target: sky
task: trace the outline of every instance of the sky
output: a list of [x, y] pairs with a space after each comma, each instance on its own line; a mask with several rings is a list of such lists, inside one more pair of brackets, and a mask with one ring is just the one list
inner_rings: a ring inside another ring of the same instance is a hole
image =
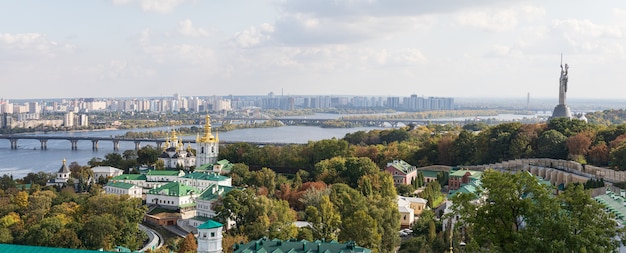
[[626, 0], [576, 0], [527, 1], [523, 0], [442, 0], [432, 1], [410, 0], [118, 0], [68, 1], [0, 0], [0, 98], [11, 99], [103, 97], [144, 97], [180, 95], [187, 96], [265, 95], [269, 93], [295, 95], [429, 96], [452, 97], [517, 97], [558, 98], [561, 53], [569, 68], [568, 98], [626, 99], [626, 51]]

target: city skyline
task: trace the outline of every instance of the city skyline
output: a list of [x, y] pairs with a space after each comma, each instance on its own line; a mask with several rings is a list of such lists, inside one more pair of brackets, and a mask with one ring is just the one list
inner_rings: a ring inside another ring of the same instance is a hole
[[3, 87], [0, 97], [7, 99], [38, 99], [96, 97], [160, 97], [178, 93], [184, 96], [264, 95], [269, 93], [291, 95], [408, 96], [412, 94], [428, 97], [513, 97], [554, 98], [558, 96], [560, 53], [571, 67], [568, 98], [622, 99], [626, 97], [617, 92], [626, 79], [622, 71], [626, 54], [622, 45], [626, 32], [626, 1], [604, 1], [592, 3], [564, 1], [506, 1], [484, 0], [465, 2], [448, 0], [432, 2], [410, 1], [271, 1], [230, 1], [224, 2], [173, 0], [113, 0], [90, 2], [47, 2], [25, 1], [0, 3], [6, 14], [1, 16], [0, 43], [0, 81]]

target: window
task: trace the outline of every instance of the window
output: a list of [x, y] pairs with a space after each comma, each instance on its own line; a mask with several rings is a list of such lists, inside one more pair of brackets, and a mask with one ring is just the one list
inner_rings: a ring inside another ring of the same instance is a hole
[[211, 237], [215, 237], [215, 232], [211, 232]]

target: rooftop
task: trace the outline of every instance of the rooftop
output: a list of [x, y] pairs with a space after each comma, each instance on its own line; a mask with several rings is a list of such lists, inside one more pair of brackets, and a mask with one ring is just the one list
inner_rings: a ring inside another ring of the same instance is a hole
[[135, 187], [135, 185], [129, 183], [121, 182], [108, 182], [106, 186], [114, 187], [118, 188], [127, 189], [132, 189], [130, 188]]
[[188, 196], [195, 192], [196, 193], [200, 193], [201, 191], [197, 188], [190, 186], [184, 184], [179, 182], [171, 182], [155, 189], [151, 189], [147, 194], [160, 195], [174, 196], [179, 197], [184, 196]]
[[123, 170], [114, 167], [108, 166], [99, 166], [91, 168], [94, 173], [110, 173], [119, 172]]
[[147, 179], [145, 174], [123, 174], [112, 178], [111, 180], [137, 180], [146, 181]]
[[626, 208], [625, 204], [626, 202], [626, 198], [620, 193], [613, 193], [607, 189], [606, 194], [601, 195], [594, 197], [594, 199], [605, 206], [605, 210], [610, 213], [614, 214], [618, 222], [623, 225], [626, 224]]
[[357, 246], [354, 242], [340, 243], [333, 241], [327, 242], [319, 241], [310, 242], [306, 240], [296, 241], [298, 240], [291, 240], [285, 241], [276, 239], [270, 240], [264, 238], [244, 244], [236, 244], [235, 246], [234, 253], [257, 253], [278, 252], [301, 253], [312, 253], [316, 252], [331, 253], [346, 253], [350, 252], [359, 253], [371, 253], [370, 249]]
[[473, 179], [478, 179], [481, 177], [483, 172], [479, 171], [467, 170], [457, 170], [450, 174], [450, 177], [462, 177], [469, 173], [470, 175], [469, 177]]
[[215, 173], [194, 172], [181, 177], [183, 178], [196, 179], [201, 180], [218, 181], [222, 181], [230, 179], [228, 178], [230, 177], [223, 176], [216, 173]]
[[221, 223], [208, 219], [210, 220], [208, 220], [199, 226], [198, 225], [198, 229], [209, 229], [222, 227], [223, 225]]
[[402, 160], [394, 160], [394, 161], [387, 164], [387, 167], [392, 167], [405, 173], [407, 173], [411, 171], [416, 169], [416, 167], [411, 165], [408, 163]]
[[178, 176], [181, 171], [176, 170], [151, 170], [147, 172], [146, 175], [153, 176]]
[[11, 244], [0, 244], [0, 252], [8, 252], [31, 253], [90, 253], [101, 252], [103, 251], [92, 250], [78, 249], [58, 248], [38, 246], [17, 245]]
[[206, 188], [201, 194], [198, 198], [204, 200], [213, 200], [218, 198], [221, 196], [223, 196], [234, 189], [236, 188], [234, 187], [225, 186], [214, 184]]

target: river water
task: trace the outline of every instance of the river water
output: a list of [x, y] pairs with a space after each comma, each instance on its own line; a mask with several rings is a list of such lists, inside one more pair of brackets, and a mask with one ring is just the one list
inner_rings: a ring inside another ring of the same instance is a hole
[[[94, 157], [103, 158], [106, 154], [114, 152], [112, 141], [99, 141], [97, 151], [93, 151], [91, 141], [78, 141], [78, 150], [71, 150], [71, 143], [67, 140], [47, 140], [47, 150], [40, 150], [40, 142], [36, 140], [18, 140], [18, 150], [11, 150], [9, 140], [0, 140], [0, 175], [11, 174], [16, 178], [20, 178], [30, 172], [56, 172], [62, 165], [62, 160], [66, 159], [68, 164], [74, 161], [82, 165], [87, 165], [88, 161]], [[314, 141], [333, 138], [343, 138], [345, 134], [362, 130], [366, 131], [376, 129], [372, 127], [348, 128], [324, 128], [309, 126], [285, 126], [277, 128], [242, 129], [219, 133], [220, 141], [235, 142], [246, 142], [306, 143], [310, 140]], [[105, 137], [122, 135], [129, 131], [143, 131], [170, 130], [170, 127], [127, 130], [107, 130], [72, 132], [39, 133], [33, 135], [64, 136], [97, 137]], [[130, 149], [134, 149], [134, 142], [120, 142], [120, 152]], [[195, 139], [195, 136], [184, 136], [183, 139]], [[155, 145], [155, 143], [147, 142], [140, 145]]]

